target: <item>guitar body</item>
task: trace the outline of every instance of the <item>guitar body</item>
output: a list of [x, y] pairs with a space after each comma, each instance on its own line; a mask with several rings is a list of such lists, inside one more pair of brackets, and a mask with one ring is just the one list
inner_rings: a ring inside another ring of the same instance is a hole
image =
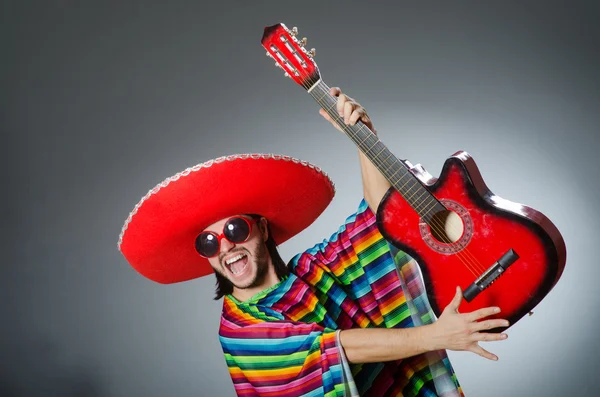
[[[438, 317], [455, 294], [455, 286], [460, 286], [463, 291], [509, 250], [515, 251], [519, 258], [487, 288], [482, 291], [470, 302], [463, 301], [459, 310], [467, 312], [490, 306], [499, 306], [502, 312], [494, 317], [508, 319], [511, 325], [533, 309], [551, 289], [558, 280], [564, 268], [566, 257], [566, 251], [563, 239], [551, 221], [538, 211], [520, 204], [513, 203], [496, 196], [487, 188], [475, 163], [466, 152], [457, 152], [446, 161], [439, 179], [433, 178], [421, 168], [416, 167], [411, 170], [437, 199], [451, 212], [440, 218], [436, 230], [423, 221], [419, 215], [395, 189], [390, 189], [379, 206], [377, 217], [378, 225], [383, 235], [398, 248], [406, 252], [418, 261], [422, 271], [429, 300], [433, 310]], [[440, 242], [441, 225], [454, 233], [451, 242]]]

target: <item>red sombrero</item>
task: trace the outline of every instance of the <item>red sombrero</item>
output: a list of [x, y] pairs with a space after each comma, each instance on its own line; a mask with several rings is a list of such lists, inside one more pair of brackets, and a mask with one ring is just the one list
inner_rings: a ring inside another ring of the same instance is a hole
[[309, 226], [325, 209], [331, 201], [335, 192], [334, 185], [325, 172], [313, 165], [288, 156], [265, 154], [240, 154], [217, 158], [187, 169], [165, 180], [149, 191], [133, 209], [124, 224], [118, 242], [118, 248], [133, 267], [143, 276], [160, 283], [175, 283], [200, 277], [214, 272], [209, 262], [195, 251], [194, 242], [198, 233], [213, 223], [226, 217], [239, 214], [260, 214], [269, 220], [272, 234], [276, 243], [281, 244]]

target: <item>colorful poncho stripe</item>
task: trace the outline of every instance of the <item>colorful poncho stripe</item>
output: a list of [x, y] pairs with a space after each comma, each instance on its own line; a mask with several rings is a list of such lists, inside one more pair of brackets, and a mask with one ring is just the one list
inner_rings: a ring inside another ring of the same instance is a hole
[[337, 330], [362, 327], [404, 328], [431, 323], [434, 317], [424, 291], [417, 263], [402, 252], [390, 246], [377, 229], [375, 216], [363, 199], [358, 209], [331, 238], [296, 256], [289, 263], [291, 274], [272, 287], [261, 292], [245, 302], [240, 302], [230, 295], [224, 299], [219, 335], [228, 368], [238, 396], [278, 396], [282, 397], [337, 396], [461, 396], [461, 390], [445, 352], [432, 352], [401, 360], [382, 363], [349, 364], [339, 342]]

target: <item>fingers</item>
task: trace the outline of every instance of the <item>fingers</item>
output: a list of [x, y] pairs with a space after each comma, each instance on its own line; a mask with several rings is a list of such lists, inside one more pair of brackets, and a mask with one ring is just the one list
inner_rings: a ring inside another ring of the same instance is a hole
[[458, 309], [460, 305], [462, 298], [462, 293], [461, 289], [457, 285], [455, 295], [452, 300], [446, 307], [446, 309], [454, 311], [454, 312], [458, 312]]
[[498, 357], [490, 352], [484, 349], [480, 346], [479, 345], [475, 345], [470, 351], [490, 360], [494, 361], [498, 360]]
[[366, 113], [365, 109], [361, 107], [358, 107], [351, 113], [348, 120], [348, 124], [353, 125], [359, 120], [363, 121], [363, 123], [367, 123], [368, 121], [368, 116]]
[[319, 111], [319, 112], [327, 121], [334, 122], [334, 121], [331, 117], [325, 110], [326, 109], [321, 108]]
[[[344, 124], [354, 126], [359, 120], [377, 136], [377, 133], [373, 126], [372, 122], [365, 109], [357, 102], [353, 99], [342, 93], [341, 89], [338, 87], [333, 87], [328, 91], [332, 96], [337, 97], [337, 100], [335, 106], [337, 113], [343, 120]], [[345, 129], [343, 125], [341, 127], [329, 117], [326, 117], [321, 111], [321, 114], [339, 130], [344, 131]], [[328, 112], [332, 112], [334, 109], [327, 109]]]
[[496, 307], [487, 307], [485, 308], [479, 309], [472, 312], [467, 315], [469, 321], [476, 321], [500, 312], [500, 308]]
[[321, 108], [319, 111], [320, 114], [328, 121], [337, 129], [343, 132], [343, 131], [339, 126], [333, 119], [325, 110]]
[[338, 113], [343, 119], [345, 124], [349, 124], [350, 120], [350, 117], [356, 109], [360, 109], [360, 105], [359, 105], [351, 98], [343, 94], [338, 95], [338, 100], [336, 106]]
[[471, 335], [471, 340], [477, 342], [485, 341], [486, 342], [495, 341], [499, 341], [507, 339], [508, 335], [504, 333], [484, 333], [476, 332]]
[[[498, 357], [480, 346], [477, 342], [476, 344], [471, 348], [469, 350], [485, 358], [496, 361]], [[505, 334], [477, 334], [480, 338], [475, 342], [484, 341], [489, 341], [505, 339], [508, 336]]]
[[330, 88], [330, 94], [335, 97], [337, 97], [336, 109], [339, 115], [342, 117], [344, 116], [344, 109], [346, 102], [346, 101], [350, 99], [345, 95], [344, 95], [339, 87], [334, 87]]
[[[345, 125], [350, 123], [350, 118], [355, 112], [357, 113], [356, 110], [360, 109], [355, 102], [354, 102], [348, 98], [349, 99], [345, 101], [343, 109], [343, 115]], [[356, 114], [356, 119], [360, 118], [360, 114]]]
[[509, 326], [509, 322], [507, 320], [503, 319], [492, 319], [494, 320], [489, 320], [477, 322], [476, 321], [473, 325], [473, 331], [477, 331], [488, 330], [501, 327], [507, 327]]
[[339, 115], [344, 119], [344, 123], [348, 125], [354, 125], [359, 120], [365, 122], [369, 121], [366, 111], [362, 106], [353, 99], [342, 93], [339, 87], [331, 87], [330, 90], [330, 94], [337, 97], [336, 109]]

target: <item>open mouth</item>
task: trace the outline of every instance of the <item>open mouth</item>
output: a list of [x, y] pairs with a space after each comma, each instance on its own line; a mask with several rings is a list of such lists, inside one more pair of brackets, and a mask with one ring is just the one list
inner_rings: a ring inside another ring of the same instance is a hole
[[228, 270], [236, 277], [242, 274], [246, 269], [248, 265], [248, 259], [247, 254], [241, 253], [226, 260], [225, 264]]

